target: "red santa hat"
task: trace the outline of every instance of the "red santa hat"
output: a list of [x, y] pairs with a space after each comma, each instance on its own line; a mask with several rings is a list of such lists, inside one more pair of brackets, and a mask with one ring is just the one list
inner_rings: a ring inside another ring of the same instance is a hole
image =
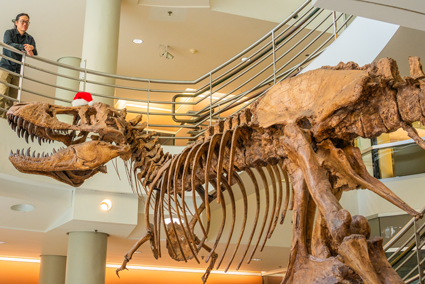
[[72, 106], [82, 106], [87, 105], [92, 106], [94, 103], [94, 101], [90, 93], [86, 92], [78, 92], [74, 98], [72, 102]]

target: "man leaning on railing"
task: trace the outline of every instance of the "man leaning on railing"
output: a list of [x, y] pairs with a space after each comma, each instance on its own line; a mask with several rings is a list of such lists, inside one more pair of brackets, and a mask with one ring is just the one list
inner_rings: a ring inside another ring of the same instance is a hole
[[[29, 15], [25, 13], [21, 13], [16, 16], [14, 23], [15, 27], [5, 32], [3, 40], [4, 43], [24, 52], [29, 56], [38, 55], [34, 38], [26, 32], [29, 26]], [[2, 58], [0, 62], [0, 67], [19, 74], [21, 69], [21, 65], [6, 59]], [[2, 70], [0, 70], [0, 81], [8, 83], [17, 86], [19, 85], [19, 77]], [[0, 83], [0, 94], [16, 99], [18, 95], [18, 90], [10, 87], [4, 84]], [[22, 61], [22, 55], [16, 53], [6, 49], [3, 49], [3, 54], [18, 61]], [[7, 110], [14, 102], [2, 96], [0, 96], [0, 108]], [[5, 117], [5, 112], [0, 111], [1, 117]]]

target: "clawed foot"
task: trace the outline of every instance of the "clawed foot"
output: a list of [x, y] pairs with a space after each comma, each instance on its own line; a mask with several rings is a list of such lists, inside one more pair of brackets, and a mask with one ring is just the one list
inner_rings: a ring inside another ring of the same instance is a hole
[[218, 257], [218, 255], [217, 253], [213, 253], [212, 257], [211, 258], [210, 263], [205, 273], [202, 277], [203, 284], [205, 284], [209, 276], [211, 271], [213, 268], [216, 261]]
[[128, 255], [127, 253], [124, 257], [124, 260], [121, 266], [121, 267], [116, 270], [116, 275], [117, 273], [118, 278], [120, 278], [119, 273], [120, 271], [125, 270], [129, 270], [126, 267], [127, 263], [129, 262], [131, 258], [128, 257]]

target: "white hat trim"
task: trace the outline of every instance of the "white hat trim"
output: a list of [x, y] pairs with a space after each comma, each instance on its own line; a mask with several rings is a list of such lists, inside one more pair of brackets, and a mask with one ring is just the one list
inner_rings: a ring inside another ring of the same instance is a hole
[[83, 99], [76, 99], [72, 101], [72, 106], [76, 107], [77, 106], [83, 106], [89, 104], [90, 104], [90, 103]]

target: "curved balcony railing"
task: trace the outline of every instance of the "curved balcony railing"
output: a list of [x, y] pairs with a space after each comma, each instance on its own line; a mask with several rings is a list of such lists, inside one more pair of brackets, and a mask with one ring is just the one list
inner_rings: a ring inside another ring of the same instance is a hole
[[[396, 272], [401, 276], [403, 281], [407, 284], [412, 283], [424, 283], [425, 279], [424, 266], [425, 259], [422, 255], [423, 246], [425, 245], [425, 223], [421, 220], [416, 220], [413, 218], [408, 222], [384, 245], [384, 250], [387, 254], [389, 263], [393, 266]], [[423, 214], [425, 213], [425, 206], [419, 212]]]
[[[132, 104], [137, 104], [147, 111], [127, 109], [128, 113], [145, 114], [149, 130], [163, 130], [171, 128], [178, 129], [162, 139], [195, 139], [204, 132], [206, 127], [212, 125], [215, 121], [233, 114], [248, 106], [262, 95], [276, 83], [289, 77], [294, 76], [325, 50], [347, 26], [353, 16], [313, 7], [310, 0], [308, 0], [272, 30], [243, 51], [209, 72], [192, 81], [164, 80], [124, 76], [75, 67], [50, 60], [39, 56], [31, 57], [7, 45], [0, 43], [3, 48], [11, 50], [22, 55], [22, 62], [17, 61], [0, 54], [0, 56], [24, 66], [19, 74], [0, 68], [2, 70], [20, 77], [19, 86], [2, 83], [18, 90], [18, 99], [8, 99], [18, 102], [25, 101], [34, 96], [47, 101], [55, 100], [67, 103], [72, 101], [56, 97], [53, 92], [57, 89], [73, 92], [84, 91], [89, 84], [124, 90], [128, 96], [110, 96], [92, 92], [92, 96], [112, 99]], [[68, 88], [52, 83], [52, 78], [45, 79], [46, 75], [79, 81], [80, 90]], [[57, 67], [64, 68], [80, 72], [83, 78], [75, 78], [58, 73]], [[151, 93], [160, 93], [175, 94], [171, 100], [151, 100]], [[171, 123], [155, 124], [149, 123], [149, 116], [161, 116]], [[115, 84], [103, 83], [99, 80], [88, 80], [88, 75], [115, 79]], [[174, 137], [181, 130], [187, 131], [186, 136]], [[158, 112], [156, 105], [168, 107]], [[135, 82], [144, 86], [138, 88], [134, 87]], [[116, 102], [115, 107], [121, 108]], [[28, 76], [29, 72], [35, 76]]]

